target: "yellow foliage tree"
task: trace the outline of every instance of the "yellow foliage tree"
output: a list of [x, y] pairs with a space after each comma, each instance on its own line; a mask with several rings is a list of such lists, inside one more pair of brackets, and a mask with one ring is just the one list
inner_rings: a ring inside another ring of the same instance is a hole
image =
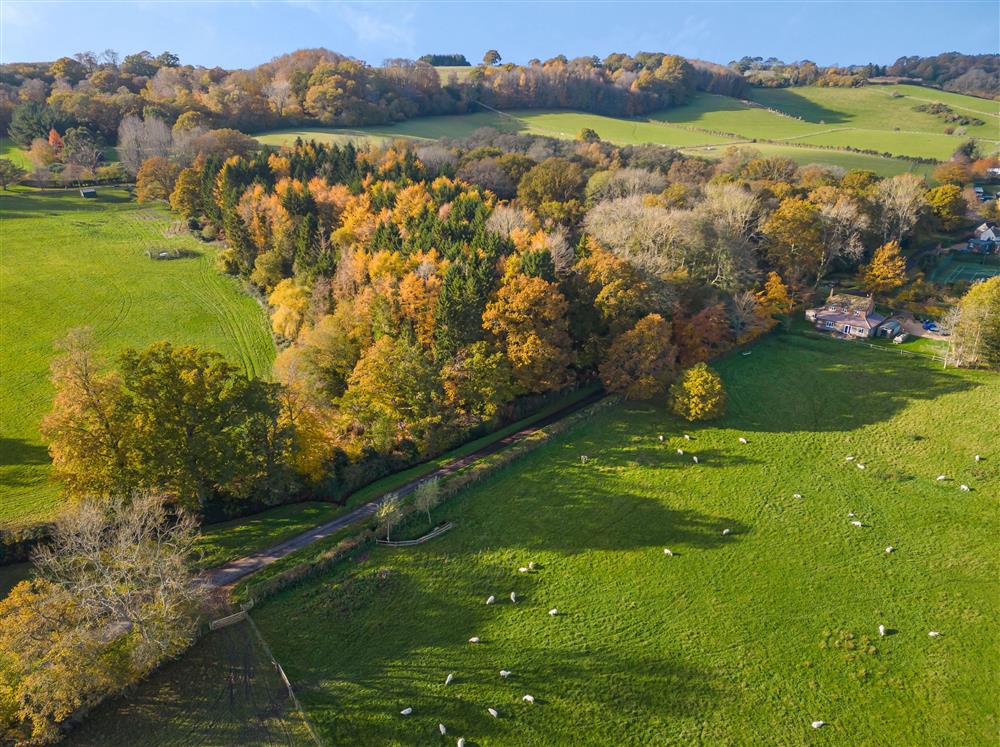
[[143, 203], [158, 200], [168, 200], [174, 188], [174, 184], [179, 172], [179, 168], [165, 157], [156, 156], [144, 160], [137, 173], [136, 180], [136, 198], [139, 203]]
[[724, 415], [726, 400], [726, 395], [722, 381], [718, 374], [704, 363], [699, 363], [685, 371], [680, 381], [670, 388], [670, 405], [673, 412], [689, 421], [700, 421], [713, 419]]
[[271, 320], [273, 332], [286, 339], [291, 340], [297, 336], [302, 325], [309, 305], [309, 294], [308, 289], [298, 286], [292, 278], [285, 278], [279, 282], [268, 298], [268, 302], [273, 308]]
[[863, 269], [863, 278], [865, 286], [872, 294], [886, 293], [904, 284], [906, 277], [906, 264], [897, 241], [892, 240], [879, 247], [875, 252], [871, 262]]
[[494, 334], [511, 364], [516, 381], [525, 392], [541, 392], [557, 389], [565, 383], [572, 358], [567, 316], [568, 304], [557, 284], [548, 282], [540, 278], [517, 275], [505, 279], [494, 300], [488, 304], [483, 315], [483, 327]]
[[612, 391], [621, 391], [630, 399], [648, 399], [664, 392], [674, 374], [678, 349], [672, 344], [671, 324], [658, 314], [650, 314], [638, 321], [633, 328], [623, 333], [612, 343], [606, 359], [600, 366], [600, 377], [606, 388]]

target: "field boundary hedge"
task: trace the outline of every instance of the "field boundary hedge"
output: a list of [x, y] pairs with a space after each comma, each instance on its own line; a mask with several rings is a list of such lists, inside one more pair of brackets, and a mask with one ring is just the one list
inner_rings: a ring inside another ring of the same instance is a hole
[[[557, 436], [566, 432], [598, 413], [618, 404], [621, 400], [620, 395], [610, 395], [572, 414], [563, 419], [535, 431], [504, 450], [491, 454], [444, 478], [440, 478], [442, 502], [459, 494], [467, 488], [496, 473]], [[232, 595], [234, 601], [258, 603], [303, 580], [329, 569], [365, 546], [375, 542], [377, 527], [373, 519], [369, 519], [361, 530], [311, 559], [294, 565], [263, 581], [253, 582], [253, 575], [245, 582], [236, 585]], [[419, 513], [410, 503], [404, 506], [404, 520], [411, 519]]]

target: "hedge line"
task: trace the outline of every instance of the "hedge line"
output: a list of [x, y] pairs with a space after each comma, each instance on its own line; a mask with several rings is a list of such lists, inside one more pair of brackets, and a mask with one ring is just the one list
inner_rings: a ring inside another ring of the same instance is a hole
[[[620, 396], [614, 395], [603, 399], [530, 434], [509, 447], [477, 461], [460, 471], [441, 480], [442, 501], [457, 495], [467, 488], [498, 472], [524, 455], [536, 449], [556, 436], [571, 429], [583, 421], [620, 402]], [[327, 570], [363, 547], [373, 542], [376, 536], [376, 525], [372, 519], [357, 533], [338, 542], [335, 546], [302, 563], [298, 563], [266, 579], [254, 582], [252, 578], [237, 587], [232, 598], [237, 601], [252, 600], [257, 603], [307, 578]], [[404, 506], [404, 521], [417, 513], [411, 503]]]

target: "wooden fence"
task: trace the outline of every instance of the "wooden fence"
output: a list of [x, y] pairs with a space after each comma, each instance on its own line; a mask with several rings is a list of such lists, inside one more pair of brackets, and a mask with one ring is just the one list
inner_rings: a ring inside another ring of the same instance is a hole
[[422, 537], [416, 539], [392, 542], [387, 540], [377, 539], [376, 544], [392, 547], [407, 547], [419, 545], [441, 535], [455, 526], [451, 521], [441, 525]]

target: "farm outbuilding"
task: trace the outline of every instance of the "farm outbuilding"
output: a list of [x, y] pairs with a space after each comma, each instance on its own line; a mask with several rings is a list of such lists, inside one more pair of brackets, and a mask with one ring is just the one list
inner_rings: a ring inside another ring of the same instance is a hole
[[95, 188], [81, 188], [80, 193], [81, 197], [88, 198], [97, 198], [97, 192]]
[[880, 325], [877, 329], [876, 336], [887, 338], [895, 338], [902, 330], [902, 326], [898, 321], [892, 320], [888, 320]]
[[817, 329], [854, 337], [870, 338], [885, 318], [874, 312], [874, 302], [870, 296], [859, 296], [847, 293], [835, 294], [832, 290], [824, 306], [805, 310], [805, 316], [807, 320], [814, 323]]

